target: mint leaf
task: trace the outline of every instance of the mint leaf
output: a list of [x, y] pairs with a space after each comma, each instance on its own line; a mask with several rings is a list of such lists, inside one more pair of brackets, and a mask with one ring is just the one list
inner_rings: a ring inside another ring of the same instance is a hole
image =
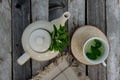
[[91, 51], [92, 52], [87, 52], [86, 55], [87, 57], [93, 60], [96, 60], [100, 55], [101, 57], [102, 53], [99, 49], [102, 45], [102, 44], [99, 40], [95, 39], [94, 42], [95, 40], [95, 45], [91, 45], [90, 49]]
[[57, 27], [56, 29], [55, 25], [53, 25], [54, 29], [54, 30], [51, 34], [52, 39], [54, 39], [57, 33]]
[[96, 54], [97, 56], [101, 56], [101, 53], [99, 49], [96, 49]]
[[95, 40], [95, 47], [100, 48], [102, 44], [99, 40], [95, 39], [94, 42]]
[[53, 25], [54, 29], [52, 33], [51, 32], [51, 37], [52, 41], [50, 46], [49, 49], [49, 50], [53, 51], [51, 50], [59, 51], [61, 54], [63, 52], [63, 48], [70, 44], [69, 40], [68, 39], [68, 33], [66, 31], [67, 28], [65, 26], [61, 26], [61, 24], [59, 29], [57, 29], [55, 25]]
[[96, 52], [96, 47], [92, 46], [91, 47], [91, 52]]
[[91, 53], [97, 56], [101, 56], [101, 52], [100, 51], [97, 47], [91, 46]]
[[93, 60], [97, 59], [96, 55], [95, 55], [91, 53], [87, 52], [86, 55], [88, 58]]

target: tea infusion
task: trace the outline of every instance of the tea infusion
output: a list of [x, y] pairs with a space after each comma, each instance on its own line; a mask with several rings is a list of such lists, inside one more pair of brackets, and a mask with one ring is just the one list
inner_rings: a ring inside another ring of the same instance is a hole
[[90, 41], [86, 44], [85, 48], [85, 52], [87, 57], [92, 60], [96, 60], [101, 58], [104, 53], [104, 46], [100, 40], [96, 39]]

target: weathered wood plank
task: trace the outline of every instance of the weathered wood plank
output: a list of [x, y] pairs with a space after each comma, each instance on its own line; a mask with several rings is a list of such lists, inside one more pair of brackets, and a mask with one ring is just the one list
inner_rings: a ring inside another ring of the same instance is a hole
[[48, 13], [49, 15], [48, 11], [48, 7], [49, 3], [48, 2], [50, 1], [46, 0], [33, 0], [31, 1], [32, 15], [32, 20], [33, 22], [37, 20], [48, 20]]
[[[81, 26], [85, 25], [85, 0], [68, 0], [68, 10], [71, 14], [71, 16], [69, 20], [68, 21], [68, 29], [70, 37], [70, 39], [73, 33], [76, 29], [77, 28]], [[86, 66], [83, 64], [79, 62], [77, 63], [79, 63], [79, 67], [80, 67], [82, 71], [81, 72], [83, 73], [80, 73], [82, 77], [83, 76], [86, 75]], [[70, 50], [69, 53], [71, 53], [72, 54]]]
[[[49, 15], [48, 10], [48, 0], [31, 0], [32, 2], [31, 1], [32, 15], [32, 20], [33, 22], [37, 20], [48, 20], [48, 13]], [[48, 64], [48, 61], [41, 62], [35, 61], [33, 59], [32, 64], [32, 74], [34, 75], [41, 69], [46, 65]]]
[[107, 34], [110, 41], [111, 47], [110, 55], [109, 56], [107, 62], [108, 60], [107, 65], [107, 72], [108, 80], [120, 80], [120, 0], [106, 0], [106, 4], [107, 4], [106, 8], [107, 22]]
[[11, 4], [11, 0], [1, 0], [0, 3], [0, 59], [2, 59], [2, 63], [0, 60], [0, 80], [11, 80], [12, 77], [11, 72], [12, 72], [11, 69], [11, 6], [10, 8]]
[[[87, 18], [87, 23], [88, 25], [92, 25], [97, 27], [101, 29], [104, 33], [105, 31], [105, 24], [106, 26], [105, 21], [105, 0], [87, 0], [87, 16], [86, 14]], [[104, 67], [104, 66], [100, 64], [101, 65], [93, 66], [88, 66], [88, 76], [89, 76], [91, 80], [106, 80], [107, 79], [106, 76], [106, 67]]]
[[13, 69], [13, 79], [11, 80], [28, 80], [31, 76], [31, 68], [30, 61], [29, 61], [22, 66], [19, 65], [16, 60], [24, 53], [21, 43], [21, 36], [23, 32], [23, 31], [27, 26], [30, 22], [30, 0], [12, 0], [12, 46], [13, 44], [12, 50], [13, 66], [12, 71]]
[[68, 24], [69, 28], [68, 26], [69, 32], [70, 33], [71, 33], [70, 37], [72, 37], [72, 35], [75, 29], [78, 27], [85, 25], [85, 0], [68, 0], [68, 10], [71, 14], [71, 16], [69, 20], [68, 19]]

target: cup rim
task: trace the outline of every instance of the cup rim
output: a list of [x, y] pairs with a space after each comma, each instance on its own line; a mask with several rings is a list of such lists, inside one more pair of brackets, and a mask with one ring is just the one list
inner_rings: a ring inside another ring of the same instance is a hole
[[[97, 37], [94, 37], [90, 38], [86, 41], [85, 42], [83, 46], [83, 50], [82, 48], [83, 52], [83, 55], [86, 60], [90, 63], [95, 64], [103, 63], [106, 59], [108, 57], [109, 51], [109, 46], [108, 42], [101, 38]], [[103, 53], [105, 53], [102, 58], [101, 58], [98, 60], [92, 60], [88, 58], [85, 54], [85, 49], [84, 51], [86, 44], [90, 41], [94, 39], [97, 39], [101, 41], [104, 45], [105, 49], [105, 52]]]

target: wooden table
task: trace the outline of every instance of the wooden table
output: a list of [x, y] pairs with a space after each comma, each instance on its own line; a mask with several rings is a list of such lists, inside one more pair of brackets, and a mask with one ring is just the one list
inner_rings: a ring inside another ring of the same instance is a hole
[[[83, 71], [81, 74], [81, 77], [84, 73], [85, 74], [89, 76], [91, 80], [120, 80], [120, 0], [48, 0], [0, 0], [0, 56], [2, 60], [0, 64], [0, 80], [27, 80], [37, 73], [37, 71], [41, 69], [49, 63], [49, 61], [43, 62], [38, 62], [33, 60], [29, 60], [26, 64], [22, 66], [18, 65], [16, 61], [20, 55], [21, 56], [24, 52], [21, 43], [21, 36], [23, 32], [23, 31], [27, 26], [29, 24], [37, 20], [48, 20], [50, 21], [62, 15], [65, 11], [69, 11], [71, 13], [71, 17], [68, 21], [66, 25], [68, 26], [68, 31], [71, 39], [71, 37], [76, 28], [80, 27], [84, 25], [92, 25], [97, 27], [101, 29], [108, 37], [110, 41], [111, 47], [110, 55], [109, 56], [106, 62], [107, 62], [107, 67], [103, 67], [100, 63], [100, 65], [92, 66], [88, 66], [81, 63], [78, 63], [80, 64]], [[70, 47], [67, 51], [71, 54], [71, 52]]]

